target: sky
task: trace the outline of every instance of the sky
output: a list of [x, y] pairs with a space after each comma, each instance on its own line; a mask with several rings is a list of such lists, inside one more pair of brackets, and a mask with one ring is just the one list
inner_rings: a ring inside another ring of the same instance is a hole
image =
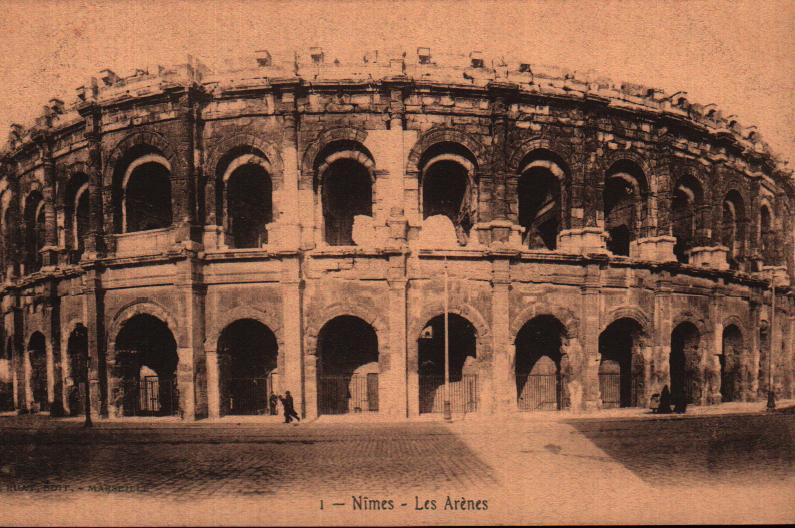
[[554, 65], [573, 70], [592, 70], [619, 83], [623, 81], [661, 88], [669, 92], [686, 91], [691, 102], [716, 103], [726, 115], [735, 114], [744, 126], [754, 125], [776, 153], [795, 164], [795, 0], [713, 1], [548, 1], [528, 2], [366, 1], [286, 2], [224, 1], [41, 1], [3, 0], [0, 16], [0, 140], [4, 140], [11, 122], [30, 123], [50, 98], [57, 96], [71, 102], [75, 88], [104, 67], [123, 75], [150, 64], [181, 64], [189, 53], [212, 65], [230, 57], [252, 55], [256, 49], [269, 49], [276, 60], [292, 57], [292, 50], [323, 46], [327, 58], [356, 59], [371, 49], [403, 48], [412, 53], [420, 45], [441, 53], [466, 53], [477, 49], [489, 57], [506, 56], [534, 64]]

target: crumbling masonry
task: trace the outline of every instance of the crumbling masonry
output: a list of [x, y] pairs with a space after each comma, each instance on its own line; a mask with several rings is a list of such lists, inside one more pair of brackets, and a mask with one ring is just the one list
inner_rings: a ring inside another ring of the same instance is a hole
[[[82, 414], [87, 384], [90, 408], [97, 416], [179, 414], [185, 419], [266, 412], [268, 394], [290, 390], [302, 415], [357, 413], [403, 418], [442, 410], [445, 282], [449, 291], [450, 398], [453, 411], [495, 414], [539, 410], [642, 406], [666, 384], [699, 405], [761, 398], [768, 390], [768, 366], [779, 398], [793, 396], [793, 300], [789, 287], [793, 272], [793, 180], [753, 128], [745, 128], [713, 106], [690, 103], [683, 92], [676, 94], [528, 65], [486, 61], [479, 52], [441, 59], [426, 48], [385, 59], [372, 51], [357, 65], [328, 60], [314, 47], [283, 65], [261, 50], [246, 68], [214, 74], [195, 59], [175, 68], [152, 67], [123, 78], [106, 69], [79, 90], [74, 105], [52, 99], [33, 127], [12, 126], [8, 147], [0, 155], [0, 247], [2, 315], [0, 354], [0, 399], [8, 411]], [[771, 280], [776, 285], [775, 318], [772, 311]]]

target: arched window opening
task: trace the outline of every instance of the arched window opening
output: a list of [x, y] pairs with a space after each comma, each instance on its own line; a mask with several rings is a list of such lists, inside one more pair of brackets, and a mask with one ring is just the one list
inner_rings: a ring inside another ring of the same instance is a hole
[[517, 404], [520, 411], [558, 410], [568, 407], [568, 399], [566, 395], [566, 382], [564, 375], [568, 359], [563, 352], [563, 343], [565, 335], [565, 328], [561, 322], [553, 316], [543, 315], [534, 318], [526, 323], [518, 333], [515, 344], [516, 348], [515, 367]]
[[379, 411], [379, 358], [378, 337], [373, 327], [358, 317], [345, 315], [334, 318], [325, 324], [318, 335], [318, 386], [318, 414], [341, 414]]
[[698, 209], [702, 202], [702, 194], [699, 184], [694, 178], [686, 177], [679, 181], [674, 190], [672, 202], [672, 226], [673, 234], [676, 239], [674, 250], [677, 260], [682, 263], [687, 263], [689, 259], [688, 252], [693, 246], [696, 236], [696, 224]]
[[42, 265], [42, 256], [41, 251], [44, 246], [45, 240], [45, 210], [43, 198], [39, 192], [34, 191], [26, 198], [25, 213], [25, 249], [24, 260], [26, 273], [31, 273], [40, 270]]
[[607, 247], [613, 254], [628, 256], [630, 242], [640, 236], [640, 226], [643, 220], [642, 216], [645, 210], [644, 203], [646, 192], [646, 181], [642, 170], [635, 164], [626, 160], [622, 160], [612, 165], [607, 174], [603, 195], [605, 229], [608, 233]]
[[643, 380], [643, 357], [640, 350], [640, 338], [642, 334], [642, 328], [634, 319], [623, 318], [612, 322], [599, 336], [599, 349], [601, 360], [599, 370], [600, 391], [603, 408], [628, 407], [645, 406]]
[[420, 161], [421, 175], [423, 220], [438, 215], [447, 216], [455, 228], [458, 243], [463, 246], [467, 244], [470, 231], [477, 219], [477, 196], [476, 165], [474, 158], [468, 150], [460, 145], [452, 143], [440, 143], [432, 146], [423, 155]]
[[178, 360], [174, 336], [166, 324], [156, 317], [146, 314], [139, 314], [127, 321], [116, 339], [116, 367], [120, 376], [121, 386], [118, 393], [111, 396], [115, 406], [126, 416], [140, 415], [144, 416], [173, 415], [179, 413], [179, 397], [176, 372]]
[[85, 237], [88, 232], [89, 224], [89, 204], [88, 177], [84, 174], [78, 173], [73, 175], [67, 185], [64, 202], [65, 222], [64, 228], [66, 233], [65, 239], [67, 247], [70, 251], [70, 260], [73, 264], [79, 261], [84, 251]]
[[557, 236], [562, 227], [562, 207], [561, 200], [562, 186], [566, 178], [566, 174], [563, 163], [550, 153], [537, 152], [528, 156], [522, 166], [517, 188], [519, 224], [525, 228], [524, 237], [524, 244], [531, 249], [557, 249]]
[[85, 400], [88, 376], [88, 336], [87, 329], [82, 325], [77, 325], [70, 335], [67, 344], [68, 370], [66, 385], [67, 410], [70, 416], [76, 416], [85, 412]]
[[771, 265], [775, 263], [775, 235], [773, 227], [772, 215], [770, 209], [767, 205], [763, 205], [760, 209], [760, 232], [761, 254], [764, 264]]
[[243, 319], [234, 322], [224, 329], [219, 339], [218, 348], [221, 402], [220, 409], [221, 415], [255, 415], [266, 414], [270, 393], [281, 392], [278, 368], [278, 345], [275, 335], [268, 327], [257, 321], [250, 319]]
[[10, 270], [18, 271], [18, 265], [17, 258], [14, 252], [16, 236], [16, 223], [10, 206], [8, 206], [3, 214], [2, 230], [3, 252], [4, 257], [2, 261], [3, 266], [2, 271], [2, 276], [6, 277]]
[[742, 378], [741, 365], [743, 353], [743, 339], [741, 331], [734, 325], [730, 325], [724, 328], [722, 339], [722, 353], [719, 357], [721, 372], [721, 386], [720, 391], [723, 402], [731, 402], [740, 399], [742, 395]]
[[271, 180], [263, 168], [258, 165], [249, 164], [240, 167], [233, 172], [227, 184], [228, 212], [229, 226], [235, 248], [249, 248], [260, 247], [268, 242], [266, 225], [272, 221], [272, 198]]
[[373, 217], [373, 162], [369, 152], [356, 142], [350, 141], [338, 141], [326, 147], [318, 156], [315, 167], [317, 178], [315, 182], [315, 190], [319, 195], [323, 219], [323, 238], [330, 246], [354, 246], [354, 226], [357, 216]]
[[0, 327], [0, 411], [8, 411], [13, 410], [13, 375], [12, 370], [13, 366], [12, 357], [12, 350], [10, 346], [10, 339], [7, 345], [3, 337], [4, 331]]
[[74, 246], [76, 253], [76, 259], [79, 260], [82, 256], [85, 250], [85, 238], [89, 230], [90, 220], [89, 197], [87, 185], [82, 188], [77, 197], [74, 220]]
[[171, 163], [154, 148], [143, 145], [132, 149], [121, 161], [114, 172], [114, 189], [113, 193], [114, 217], [114, 228], [116, 233], [129, 233], [170, 227], [172, 223]]
[[28, 357], [30, 368], [30, 387], [32, 399], [31, 402], [33, 412], [49, 410], [46, 341], [44, 335], [39, 332], [35, 332], [31, 337], [28, 344]]
[[683, 322], [673, 330], [671, 338], [671, 350], [669, 358], [670, 380], [671, 384], [670, 391], [673, 402], [682, 401], [688, 403], [700, 403], [702, 387], [700, 376], [700, 334], [696, 326], [688, 322]]
[[[456, 314], [449, 314], [449, 361], [450, 401], [451, 411], [455, 413], [477, 412], [479, 404], [476, 330], [468, 320]], [[431, 319], [423, 329], [418, 341], [419, 413], [443, 413], [445, 400], [445, 382], [444, 343], [445, 339], [444, 314]]]
[[727, 258], [730, 269], [736, 270], [739, 269], [739, 260], [741, 257], [744, 240], [745, 216], [743, 201], [740, 195], [735, 191], [730, 191], [724, 199], [722, 206], [721, 239], [721, 244], [728, 248], [728, 253]]
[[232, 246], [238, 248], [256, 248], [268, 243], [267, 225], [273, 221], [273, 183], [271, 177], [271, 166], [265, 155], [259, 150], [250, 146], [242, 146], [231, 150], [218, 162], [216, 178], [216, 218], [219, 225], [224, 224]]

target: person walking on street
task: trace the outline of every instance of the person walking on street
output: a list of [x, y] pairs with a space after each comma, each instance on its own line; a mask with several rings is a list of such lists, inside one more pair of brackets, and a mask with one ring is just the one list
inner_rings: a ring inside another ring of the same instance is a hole
[[273, 392], [271, 392], [269, 399], [269, 407], [270, 415], [275, 416], [277, 415], [277, 405], [278, 399], [277, 395]]
[[285, 396], [280, 398], [284, 411], [285, 423], [290, 423], [294, 417], [298, 421], [300, 421], [300, 418], [297, 414], [294, 408], [294, 403], [290, 391], [286, 391]]

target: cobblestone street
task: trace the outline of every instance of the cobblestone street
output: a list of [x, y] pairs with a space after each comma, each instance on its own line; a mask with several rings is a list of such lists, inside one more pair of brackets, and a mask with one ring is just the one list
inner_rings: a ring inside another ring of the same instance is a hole
[[[140, 507], [148, 501], [168, 500], [170, 507], [185, 507], [185, 522], [222, 522], [230, 512], [252, 511], [252, 517], [236, 516], [238, 522], [267, 522], [284, 518], [313, 524], [357, 521], [351, 497], [391, 498], [417, 522], [507, 521], [526, 522], [608, 522], [631, 518], [641, 522], [696, 522], [702, 519], [795, 520], [795, 413], [668, 417], [573, 417], [538, 415], [504, 420], [463, 420], [449, 425], [438, 422], [393, 424], [317, 422], [292, 426], [274, 423], [237, 422], [181, 424], [167, 421], [104, 422], [86, 431], [79, 422], [35, 417], [0, 417], [0, 502], [11, 508], [35, 500], [45, 512], [60, 501], [79, 500], [118, 512], [137, 507], [136, 522], [158, 522], [157, 509]], [[446, 496], [489, 500], [488, 512], [418, 512], [415, 497], [436, 498], [439, 508]], [[395, 512], [381, 512], [367, 523], [396, 522]]]

